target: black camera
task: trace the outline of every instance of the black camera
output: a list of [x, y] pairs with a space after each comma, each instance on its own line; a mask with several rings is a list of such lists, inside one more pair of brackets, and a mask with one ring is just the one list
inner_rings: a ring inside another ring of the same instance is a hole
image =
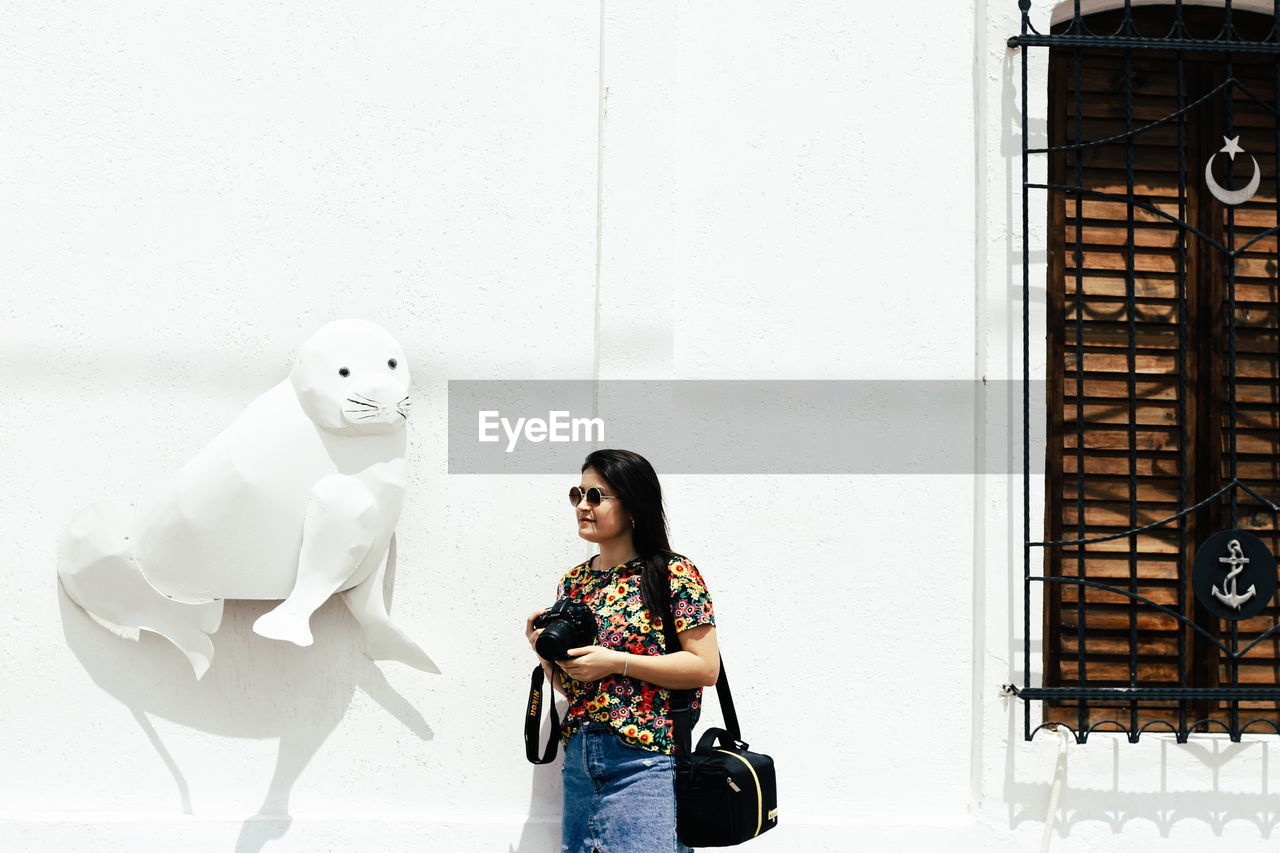
[[534, 620], [533, 627], [542, 631], [535, 644], [536, 653], [545, 660], [556, 661], [569, 659], [568, 649], [591, 645], [595, 642], [597, 631], [597, 622], [589, 606], [568, 598], [558, 600]]

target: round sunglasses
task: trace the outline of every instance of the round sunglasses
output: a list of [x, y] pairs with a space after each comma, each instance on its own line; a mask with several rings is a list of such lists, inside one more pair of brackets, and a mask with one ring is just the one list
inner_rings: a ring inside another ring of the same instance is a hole
[[572, 506], [578, 506], [584, 498], [590, 507], [595, 507], [599, 505], [603, 499], [616, 499], [616, 496], [604, 494], [599, 488], [593, 487], [583, 490], [579, 487], [574, 486], [569, 491], [569, 499]]

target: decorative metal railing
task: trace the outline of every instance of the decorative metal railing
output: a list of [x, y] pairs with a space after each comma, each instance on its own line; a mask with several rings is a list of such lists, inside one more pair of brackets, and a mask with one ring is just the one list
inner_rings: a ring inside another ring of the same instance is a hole
[[[1020, 0], [1021, 32], [1008, 45], [1021, 51], [1022, 339], [1023, 385], [1023, 678], [1008, 690], [1024, 699], [1024, 737], [1048, 726], [1067, 726], [1082, 744], [1093, 730], [1122, 731], [1135, 743], [1144, 731], [1172, 731], [1181, 743], [1196, 732], [1280, 733], [1280, 640], [1273, 550], [1280, 534], [1271, 471], [1280, 472], [1280, 302], [1275, 285], [1280, 249], [1275, 182], [1280, 151], [1280, 0], [1268, 16], [1223, 8], [1190, 12], [1179, 2], [1136, 10], [1129, 1], [1104, 14], [1084, 16], [1077, 0], [1072, 17], [1042, 35], [1030, 23], [1030, 0]], [[1031, 259], [1027, 247], [1033, 198], [1050, 202], [1050, 273], [1061, 285], [1060, 303], [1050, 299], [1050, 435], [1045, 541], [1031, 539]], [[1028, 52], [1045, 46], [1056, 53], [1059, 98], [1048, 144], [1032, 145], [1028, 115]], [[1032, 686], [1033, 586], [1045, 599], [1044, 685]], [[1087, 100], [1088, 78], [1116, 84], [1109, 101]], [[1048, 180], [1030, 180], [1032, 158], [1046, 158]], [[1043, 702], [1043, 721], [1033, 726], [1032, 702]], [[1043, 558], [1045, 572], [1032, 572], [1033, 553]]]

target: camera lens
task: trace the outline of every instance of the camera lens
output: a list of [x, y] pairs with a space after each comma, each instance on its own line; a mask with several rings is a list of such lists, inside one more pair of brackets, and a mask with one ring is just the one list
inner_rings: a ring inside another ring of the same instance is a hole
[[574, 640], [574, 626], [566, 620], [555, 620], [543, 629], [535, 644], [535, 648], [539, 656], [546, 660], [564, 660], [569, 657], [568, 649], [575, 647]]

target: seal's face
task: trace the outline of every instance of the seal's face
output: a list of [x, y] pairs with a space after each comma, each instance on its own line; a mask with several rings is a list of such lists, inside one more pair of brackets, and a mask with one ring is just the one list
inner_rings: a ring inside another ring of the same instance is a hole
[[375, 324], [360, 320], [339, 320], [322, 327], [301, 348], [290, 378], [303, 409], [311, 420], [322, 428], [346, 434], [383, 434], [402, 429], [409, 413], [409, 369], [403, 350], [396, 340]]

